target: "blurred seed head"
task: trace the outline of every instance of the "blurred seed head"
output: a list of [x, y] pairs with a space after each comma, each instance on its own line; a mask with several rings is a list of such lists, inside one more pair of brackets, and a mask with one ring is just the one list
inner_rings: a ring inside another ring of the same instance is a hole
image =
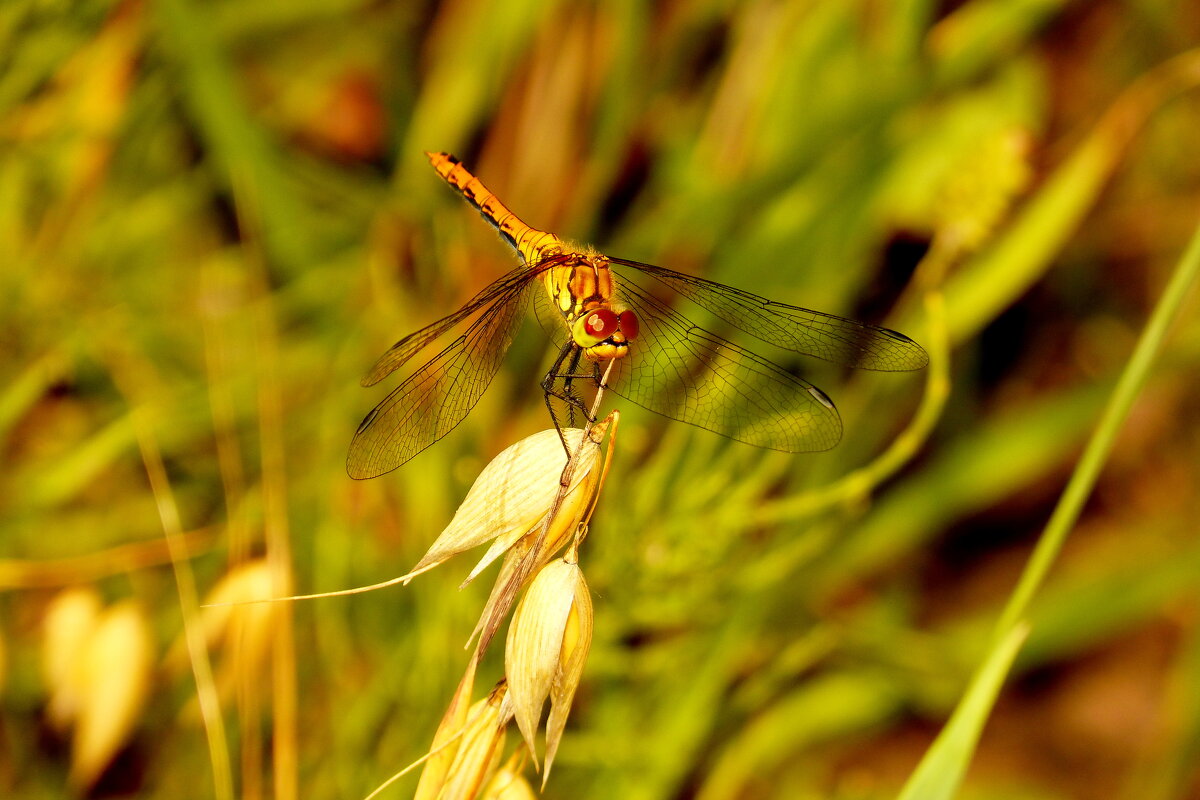
[[51, 725], [60, 731], [66, 730], [77, 715], [83, 701], [82, 671], [81, 664], [102, 609], [102, 599], [92, 587], [67, 589], [59, 593], [48, 605], [43, 621], [42, 662], [43, 678], [50, 691], [47, 712]]
[[90, 588], [66, 590], [53, 600], [47, 610], [44, 625], [43, 670], [50, 692], [48, 712], [52, 725], [72, 732], [70, 783], [80, 791], [92, 785], [132, 733], [148, 695], [155, 654], [152, 635], [143, 609], [132, 601], [123, 601], [103, 610], [98, 594]]
[[[270, 567], [265, 559], [255, 559], [236, 566], [223, 577], [205, 597], [199, 620], [206, 644], [221, 656], [213, 677], [222, 702], [230, 702], [239, 679], [261, 680], [273, 638], [273, 624], [281, 610], [277, 604], [253, 602], [278, 595]], [[167, 659], [170, 672], [180, 674], [189, 671], [189, 657], [185, 637], [181, 634], [172, 647]]]
[[1020, 128], [1007, 128], [981, 140], [976, 148], [969, 151], [941, 186], [935, 221], [938, 234], [946, 239], [953, 249], [970, 253], [985, 244], [1005, 218], [1013, 201], [1026, 187], [1032, 175], [1028, 160], [1031, 143], [1028, 133]]

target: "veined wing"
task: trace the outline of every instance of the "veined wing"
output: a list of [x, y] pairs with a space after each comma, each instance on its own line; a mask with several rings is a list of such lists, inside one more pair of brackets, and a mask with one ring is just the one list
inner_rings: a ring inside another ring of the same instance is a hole
[[555, 350], [561, 349], [570, 334], [569, 329], [562, 313], [546, 291], [538, 291], [533, 293], [532, 304], [535, 317], [541, 330], [550, 342]]
[[[347, 472], [352, 478], [361, 479], [375, 477], [395, 469], [447, 434], [463, 420], [478, 401], [496, 373], [524, 314], [529, 288], [536, 283], [527, 279], [505, 283], [505, 289], [486, 296], [492, 301], [464, 333], [395, 389], [363, 419], [351, 443], [347, 461]], [[450, 319], [462, 320], [466, 309], [476, 310], [480, 304], [474, 301], [458, 312], [426, 329], [443, 331], [450, 326], [442, 324]], [[499, 281], [480, 294], [485, 296]], [[411, 356], [414, 351], [405, 354], [399, 363]]]
[[[648, 264], [610, 257], [610, 262], [651, 277], [710, 312], [728, 324], [772, 345], [835, 363], [876, 371], [904, 371], [920, 369], [928, 364], [928, 355], [920, 345], [899, 332], [832, 315], [774, 301], [733, 287]], [[632, 282], [629, 269], [619, 272], [624, 284]]]
[[610, 382], [613, 392], [652, 411], [752, 445], [787, 452], [823, 451], [834, 446], [841, 437], [841, 419], [826, 394], [775, 364], [708, 331], [698, 327], [637, 286], [627, 282], [623, 285], [622, 298], [639, 317], [641, 330], [630, 355], [615, 362]]
[[393, 372], [431, 343], [484, 306], [502, 296], [521, 291], [536, 277], [543, 268], [521, 266], [504, 275], [482, 290], [457, 311], [399, 340], [380, 357], [360, 382], [362, 386], [367, 387], [374, 385]]

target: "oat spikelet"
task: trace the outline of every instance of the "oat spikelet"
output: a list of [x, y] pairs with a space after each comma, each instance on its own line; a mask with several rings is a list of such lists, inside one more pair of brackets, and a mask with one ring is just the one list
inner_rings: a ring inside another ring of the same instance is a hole
[[[472, 572], [469, 580], [526, 534], [542, 525], [561, 487], [558, 481], [568, 461], [556, 429], [548, 429], [532, 435], [507, 448], [488, 464], [476, 480], [451, 522], [409, 574], [411, 577], [433, 568], [457, 554], [494, 540], [494, 544]], [[599, 446], [585, 446], [574, 471], [567, 497], [586, 494], [600, 461]], [[572, 452], [578, 447], [583, 431], [579, 429], [564, 429], [563, 434]]]
[[550, 765], [562, 734], [569, 706], [579, 681], [590, 645], [592, 629], [592, 606], [586, 582], [577, 564], [561, 558], [548, 564], [536, 574], [514, 614], [507, 641], [505, 664], [517, 724], [537, 765], [535, 737], [544, 704], [548, 697], [552, 699], [553, 708], [547, 734], [547, 770]]

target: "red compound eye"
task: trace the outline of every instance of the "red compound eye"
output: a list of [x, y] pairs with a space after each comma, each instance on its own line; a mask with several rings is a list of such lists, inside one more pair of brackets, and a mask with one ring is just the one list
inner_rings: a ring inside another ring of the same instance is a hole
[[637, 338], [639, 331], [639, 322], [634, 312], [629, 310], [625, 310], [620, 313], [618, 317], [620, 328], [626, 340], [631, 341]]
[[609, 338], [618, 329], [618, 317], [611, 309], [601, 308], [589, 313], [585, 320], [585, 327], [589, 336], [601, 341]]

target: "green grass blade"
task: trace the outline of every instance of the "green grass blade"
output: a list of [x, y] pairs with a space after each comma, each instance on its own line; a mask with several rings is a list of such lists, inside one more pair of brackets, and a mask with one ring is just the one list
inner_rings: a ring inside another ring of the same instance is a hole
[[1014, 626], [1025, 614], [1033, 595], [1041, 584], [1080, 512], [1093, 487], [1118, 433], [1143, 385], [1172, 323], [1177, 317], [1189, 290], [1200, 273], [1200, 228], [1197, 228], [1187, 249], [1140, 337], [1130, 360], [1123, 371], [1095, 432], [1089, 440], [1085, 450], [1023, 574], [1000, 619], [997, 630], [1000, 635]]
[[1019, 625], [994, 647], [972, 681], [965, 695], [946, 726], [928, 751], [900, 794], [900, 800], [947, 800], [955, 795], [970, 762], [983, 727], [1014, 659], [1028, 632], [1028, 625]]
[[935, 800], [953, 797], [962, 779], [991, 706], [1018, 649], [1028, 634], [1028, 623], [1021, 621], [1088, 497], [1118, 433], [1146, 379], [1168, 331], [1200, 271], [1200, 232], [1198, 228], [1149, 320], [1090, 440], [1000, 619], [994, 645], [961, 702], [903, 790], [900, 800]]

